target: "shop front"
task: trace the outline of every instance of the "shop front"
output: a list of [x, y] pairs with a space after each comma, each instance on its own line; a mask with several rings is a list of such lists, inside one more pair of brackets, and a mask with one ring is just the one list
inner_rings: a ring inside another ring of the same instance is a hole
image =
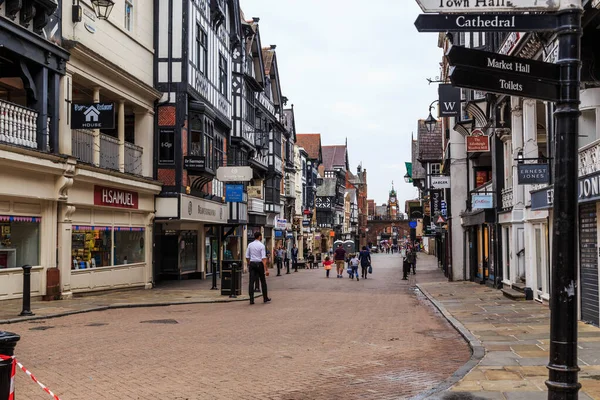
[[188, 277], [197, 277], [203, 279], [214, 274], [219, 273], [223, 257], [233, 258], [241, 257], [240, 248], [236, 243], [241, 242], [241, 232], [232, 232], [223, 246], [222, 236], [224, 235], [223, 228], [227, 223], [227, 207], [226, 203], [216, 202], [182, 194], [178, 197], [156, 197], [155, 268], [158, 280]]
[[140, 183], [136, 188], [129, 180], [127, 185], [117, 181], [104, 185], [95, 184], [85, 180], [85, 173], [80, 179], [76, 180], [69, 192], [69, 203], [59, 205], [59, 245], [61, 261], [61, 275], [63, 296], [77, 293], [137, 287], [151, 288], [153, 279], [152, 268], [152, 245], [154, 210], [154, 196], [160, 190], [160, 186]]
[[483, 284], [493, 279], [494, 274], [489, 272], [494, 268], [490, 261], [492, 254], [492, 234], [495, 218], [493, 209], [481, 209], [466, 213], [461, 215], [462, 225], [464, 230], [466, 247], [465, 256], [465, 275], [471, 280]]
[[600, 300], [598, 295], [599, 289], [599, 277], [598, 268], [599, 260], [598, 245], [599, 241], [598, 232], [598, 213], [600, 206], [600, 171], [589, 175], [583, 176], [579, 178], [579, 260], [580, 294], [581, 298], [580, 313], [580, 317], [582, 321], [598, 326], [600, 325]]
[[60, 193], [58, 189], [63, 189], [61, 178], [66, 170], [71, 171], [67, 158], [48, 155], [44, 157], [33, 154], [22, 154], [0, 149], [0, 221], [0, 300], [21, 298], [23, 290], [23, 265], [31, 265], [31, 296], [38, 297], [46, 294], [46, 269], [56, 267], [57, 227], [57, 205]]
[[530, 242], [527, 246], [531, 253], [528, 262], [535, 267], [532, 270], [533, 276], [532, 280], [536, 284], [531, 286], [534, 292], [534, 299], [546, 303], [550, 301], [551, 263], [551, 242], [550, 240], [552, 227], [549, 222], [552, 220], [553, 194], [553, 187], [549, 187], [531, 192], [531, 205], [530, 209], [526, 210], [526, 234]]

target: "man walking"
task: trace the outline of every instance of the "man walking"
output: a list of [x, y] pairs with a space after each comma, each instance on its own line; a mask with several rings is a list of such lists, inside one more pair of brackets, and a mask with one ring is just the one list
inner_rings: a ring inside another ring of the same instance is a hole
[[299, 249], [298, 249], [296, 244], [295, 243], [291, 251], [292, 267], [296, 267], [298, 260]]
[[334, 259], [336, 264], [337, 270], [337, 277], [339, 278], [343, 278], [343, 273], [345, 268], [346, 256], [346, 252], [341, 243], [340, 243], [334, 253]]
[[268, 296], [266, 279], [265, 275], [269, 277], [269, 272], [267, 268], [267, 262], [266, 249], [262, 242], [262, 234], [259, 232], [255, 232], [254, 235], [255, 240], [247, 246], [246, 259], [249, 266], [250, 277], [249, 284], [249, 289], [250, 305], [254, 304], [254, 292], [255, 282], [260, 279], [263, 297], [265, 303], [272, 301]]
[[277, 276], [281, 276], [281, 273], [280, 273], [283, 263], [285, 253], [282, 247], [280, 246], [276, 251], [275, 255], [276, 255], [277, 275]]

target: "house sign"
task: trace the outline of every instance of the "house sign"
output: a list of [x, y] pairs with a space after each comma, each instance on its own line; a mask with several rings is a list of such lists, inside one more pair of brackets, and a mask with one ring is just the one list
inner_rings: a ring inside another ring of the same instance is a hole
[[579, 178], [578, 193], [578, 199], [580, 203], [595, 201], [600, 199], [600, 171], [591, 175], [584, 176]]
[[71, 122], [71, 129], [115, 129], [115, 107], [114, 103], [104, 103], [80, 104], [72, 103]]

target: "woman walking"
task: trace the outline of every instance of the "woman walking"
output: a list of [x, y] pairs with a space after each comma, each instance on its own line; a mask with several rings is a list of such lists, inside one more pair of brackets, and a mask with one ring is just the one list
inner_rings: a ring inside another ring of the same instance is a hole
[[363, 279], [367, 279], [368, 271], [368, 270], [371, 265], [371, 258], [370, 253], [365, 245], [363, 247], [359, 254], [359, 258], [361, 266], [361, 271]]

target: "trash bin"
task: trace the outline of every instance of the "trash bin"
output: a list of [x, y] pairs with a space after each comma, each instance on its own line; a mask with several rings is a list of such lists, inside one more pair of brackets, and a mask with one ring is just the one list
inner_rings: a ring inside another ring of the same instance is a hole
[[223, 260], [221, 270], [221, 295], [225, 295], [229, 296], [231, 294], [233, 270], [235, 265], [235, 295], [242, 295], [241, 287], [242, 289], [242, 262], [239, 260]]

